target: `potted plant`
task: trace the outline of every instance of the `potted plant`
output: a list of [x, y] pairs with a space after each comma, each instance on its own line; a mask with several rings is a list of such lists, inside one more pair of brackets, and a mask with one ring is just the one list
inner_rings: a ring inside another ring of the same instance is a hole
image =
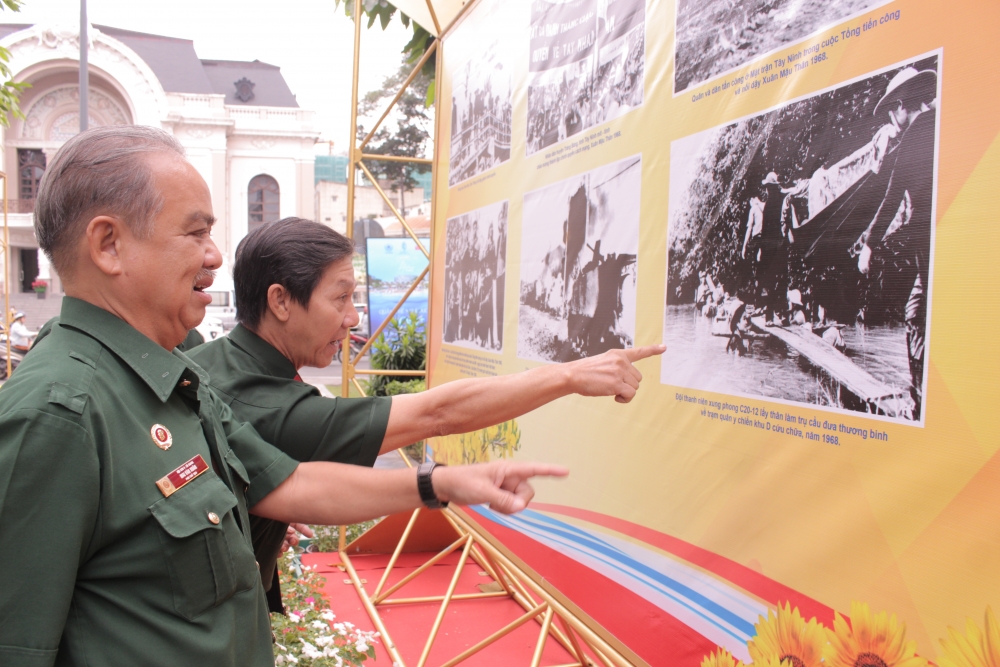
[[47, 281], [43, 279], [35, 279], [31, 284], [32, 289], [34, 290], [36, 294], [38, 299], [44, 299], [48, 285]]

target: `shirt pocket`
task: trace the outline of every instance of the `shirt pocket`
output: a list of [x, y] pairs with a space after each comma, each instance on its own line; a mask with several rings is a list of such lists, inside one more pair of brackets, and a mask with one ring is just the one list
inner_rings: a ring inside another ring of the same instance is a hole
[[161, 526], [160, 537], [168, 565], [175, 610], [182, 616], [191, 620], [231, 598], [235, 594], [252, 588], [259, 580], [252, 551], [235, 521], [232, 510], [237, 506], [237, 499], [211, 470], [147, 508]]

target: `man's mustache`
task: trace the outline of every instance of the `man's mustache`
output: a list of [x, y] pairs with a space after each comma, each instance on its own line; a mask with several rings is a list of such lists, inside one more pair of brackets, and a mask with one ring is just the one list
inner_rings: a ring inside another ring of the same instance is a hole
[[194, 283], [196, 286], [209, 282], [213, 282], [217, 271], [203, 268], [195, 276]]

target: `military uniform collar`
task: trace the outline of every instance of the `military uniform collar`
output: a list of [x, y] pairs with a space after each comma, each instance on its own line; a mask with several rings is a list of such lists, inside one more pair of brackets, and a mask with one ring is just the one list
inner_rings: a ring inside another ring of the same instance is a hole
[[294, 364], [283, 355], [271, 344], [239, 323], [229, 334], [229, 339], [238, 347], [243, 350], [263, 365], [269, 375], [290, 379], [294, 379], [298, 374]]
[[112, 313], [85, 301], [71, 297], [63, 297], [59, 322], [61, 326], [74, 328], [90, 335], [124, 361], [153, 391], [161, 401], [165, 402], [179, 383], [188, 382], [184, 386], [196, 391], [199, 385], [209, 382], [207, 373], [177, 351], [169, 352], [120, 318]]

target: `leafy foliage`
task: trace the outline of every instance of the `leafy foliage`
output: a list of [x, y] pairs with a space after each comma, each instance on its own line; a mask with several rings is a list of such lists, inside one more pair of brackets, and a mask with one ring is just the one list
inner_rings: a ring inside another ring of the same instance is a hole
[[[746, 301], [753, 298], [740, 292], [747, 260], [739, 256], [747, 224], [751, 197], [760, 195], [761, 181], [772, 170], [787, 182], [811, 177], [818, 168], [827, 167], [865, 145], [885, 120], [872, 113], [897, 69], [847, 85], [717, 129], [693, 167], [696, 174], [683, 196], [688, 202], [672, 225], [668, 265], [668, 284], [675, 286], [679, 303], [691, 302], [699, 281], [698, 272], [704, 269], [729, 290]], [[829, 311], [843, 321], [858, 311], [852, 304], [844, 304], [844, 312]], [[911, 64], [918, 70], [936, 66], [933, 57]], [[805, 277], [801, 267], [794, 267], [793, 276], [800, 281]]]
[[[425, 327], [416, 313], [410, 312], [405, 319], [394, 318], [389, 322], [383, 332], [372, 345], [371, 366], [377, 370], [424, 370], [426, 366], [426, 353], [427, 343]], [[393, 382], [406, 383], [414, 378], [406, 376], [374, 375], [369, 383], [370, 396], [387, 396], [387, 386]]]
[[[365, 150], [369, 153], [418, 158], [425, 155], [431, 136], [431, 118], [427, 110], [428, 90], [433, 84], [432, 77], [421, 71], [402, 94], [389, 117], [392, 121], [390, 125], [383, 124], [374, 135]], [[367, 164], [375, 177], [391, 182], [391, 190], [404, 193], [412, 190], [418, 183], [412, 175], [416, 173], [425, 173], [430, 170], [430, 165], [388, 161], [371, 160]], [[366, 116], [379, 114], [384, 105], [394, 97], [412, 71], [412, 66], [406, 63], [404, 57], [404, 62], [396, 72], [385, 79], [380, 89], [367, 93], [359, 103], [359, 115]], [[358, 132], [359, 142], [368, 134], [363, 125], [359, 125]]]
[[[399, 11], [400, 20], [404, 27], [412, 27], [413, 33], [411, 39], [402, 49], [405, 63], [413, 65], [419, 61], [434, 42], [436, 38], [429, 32], [404, 13]], [[369, 30], [377, 20], [385, 31], [398, 9], [386, 0], [362, 0], [362, 14], [368, 16], [368, 25]], [[436, 52], [426, 62], [421, 70], [422, 76], [426, 77], [428, 85], [425, 91], [425, 105], [429, 107], [434, 101], [435, 88]], [[346, 16], [353, 19], [355, 0], [345, 0], [344, 4]], [[335, 6], [339, 6], [341, 0], [335, 0]]]
[[[332, 553], [339, 551], [339, 544], [340, 526], [325, 526], [316, 525], [311, 526], [316, 536], [310, 539], [310, 551]], [[376, 521], [367, 521], [356, 524], [347, 525], [345, 532], [346, 543], [350, 543], [374, 525]]]
[[[12, 81], [13, 73], [8, 65], [11, 55], [7, 49], [0, 47], [0, 79], [6, 80], [0, 87], [0, 126], [9, 127], [11, 116], [20, 119], [25, 119], [19, 105], [20, 95], [30, 84], [22, 82], [16, 82]], [[22, 4], [21, 0], [0, 0], [0, 10], [20, 11]]]
[[351, 623], [338, 621], [322, 591], [325, 578], [317, 574], [314, 569], [302, 564], [297, 553], [292, 551], [285, 554], [278, 563], [283, 602], [288, 615], [271, 613], [271, 624], [276, 640], [273, 647], [276, 665], [299, 665], [303, 667], [340, 667], [344, 665], [361, 666], [368, 658], [375, 659], [374, 645], [379, 634], [359, 630]]
[[437, 438], [434, 445], [435, 460], [452, 465], [486, 462], [497, 459], [511, 458], [521, 445], [521, 432], [516, 420], [510, 420], [475, 432], [451, 435]]

